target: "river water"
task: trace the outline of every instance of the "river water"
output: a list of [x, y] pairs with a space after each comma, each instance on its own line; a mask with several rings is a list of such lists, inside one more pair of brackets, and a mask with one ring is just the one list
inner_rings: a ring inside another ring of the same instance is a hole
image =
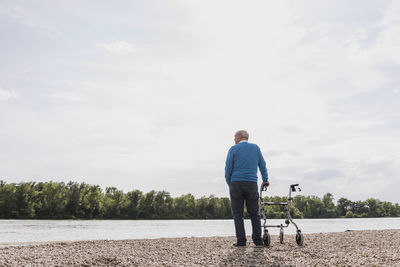
[[[56, 241], [89, 240], [111, 239], [115, 240], [172, 237], [189, 237], [234, 236], [234, 229], [233, 220], [0, 220], [0, 245], [6, 245], [41, 242]], [[350, 219], [295, 219], [294, 221], [304, 233], [341, 232], [347, 230], [367, 230], [390, 229], [400, 229], [400, 218], [354, 218]], [[245, 220], [246, 233], [251, 235], [251, 224], [249, 220]], [[288, 228], [285, 228], [285, 233], [290, 234], [295, 233], [295, 228], [291, 223]], [[279, 224], [284, 223], [284, 219], [276, 219], [272, 220], [268, 220], [268, 224]], [[272, 235], [280, 233], [278, 228], [274, 228], [269, 231]]]

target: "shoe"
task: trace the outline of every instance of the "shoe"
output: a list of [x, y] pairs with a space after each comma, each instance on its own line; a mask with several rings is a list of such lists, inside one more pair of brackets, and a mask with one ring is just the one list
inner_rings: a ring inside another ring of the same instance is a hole
[[233, 246], [238, 247], [245, 247], [246, 245], [247, 244], [242, 244], [234, 243]]
[[262, 243], [260, 244], [255, 244], [255, 247], [258, 248], [263, 248], [264, 246], [264, 244]]

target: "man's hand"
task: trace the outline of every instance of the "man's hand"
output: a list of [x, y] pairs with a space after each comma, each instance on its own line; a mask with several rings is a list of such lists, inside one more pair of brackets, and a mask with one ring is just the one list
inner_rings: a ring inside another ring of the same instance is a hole
[[271, 184], [268, 182], [263, 182], [261, 186], [262, 189], [263, 187], [263, 189], [269, 186]]

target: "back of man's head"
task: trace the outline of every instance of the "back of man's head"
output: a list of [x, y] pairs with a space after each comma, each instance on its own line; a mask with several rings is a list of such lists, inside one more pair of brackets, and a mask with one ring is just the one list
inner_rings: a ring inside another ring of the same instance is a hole
[[249, 139], [249, 135], [247, 131], [245, 130], [240, 130], [235, 133], [235, 137], [237, 137], [241, 139], [247, 140]]

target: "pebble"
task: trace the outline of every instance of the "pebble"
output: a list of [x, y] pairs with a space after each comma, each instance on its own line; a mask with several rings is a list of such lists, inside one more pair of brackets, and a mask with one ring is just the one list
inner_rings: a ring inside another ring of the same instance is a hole
[[44, 243], [21, 246], [6, 246], [0, 247], [0, 266], [365, 266], [400, 266], [400, 255], [399, 251], [400, 237], [400, 230], [375, 230], [371, 231], [353, 231], [333, 233], [304, 234], [304, 244], [301, 248], [296, 244], [294, 235], [287, 235], [283, 244], [279, 244], [279, 237], [272, 235], [271, 247], [255, 248], [249, 241], [245, 248], [232, 247], [235, 237], [204, 237], [147, 239], [135, 240], [110, 240]]

